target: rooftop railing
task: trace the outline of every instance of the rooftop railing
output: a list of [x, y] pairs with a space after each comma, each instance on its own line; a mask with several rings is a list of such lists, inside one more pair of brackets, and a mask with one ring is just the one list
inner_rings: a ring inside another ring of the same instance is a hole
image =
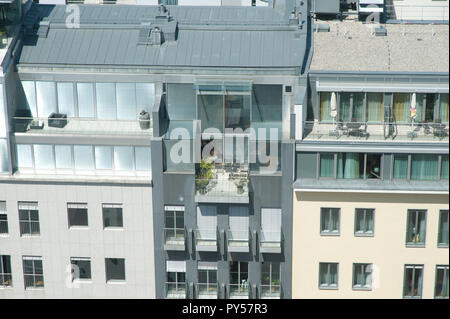
[[435, 5], [431, 6], [419, 5], [413, 5], [401, 4], [399, 3], [394, 5], [386, 5], [385, 8], [388, 19], [392, 20], [396, 20], [403, 21], [401, 20], [418, 21], [449, 21], [449, 5]]
[[432, 123], [380, 123], [358, 122], [335, 122], [337, 123], [305, 121], [304, 124], [304, 139], [341, 140], [359, 140], [386, 141], [390, 140], [401, 141], [444, 141], [448, 142], [449, 138], [449, 128], [448, 123], [442, 123], [438, 122]]

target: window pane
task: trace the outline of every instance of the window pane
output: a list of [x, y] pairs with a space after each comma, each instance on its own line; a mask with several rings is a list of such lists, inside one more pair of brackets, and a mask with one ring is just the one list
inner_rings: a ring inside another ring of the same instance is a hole
[[154, 84], [152, 83], [136, 83], [136, 93], [137, 113], [139, 113], [143, 110], [147, 111], [147, 112], [151, 113], [151, 111], [155, 102], [155, 93]]
[[37, 117], [37, 108], [36, 99], [35, 82], [33, 81], [22, 81], [22, 85], [25, 95], [26, 99], [26, 103], [27, 109], [29, 109], [30, 110], [33, 117]]
[[133, 149], [132, 147], [124, 146], [115, 146], [114, 149], [114, 162], [115, 170], [128, 171], [134, 170], [133, 169]]
[[117, 119], [116, 108], [116, 104], [115, 83], [96, 83], [96, 90], [97, 112], [97, 117], [100, 119]]
[[382, 122], [383, 120], [383, 94], [381, 93], [367, 93], [367, 118], [368, 122]]
[[250, 95], [225, 95], [225, 127], [234, 129], [239, 128], [245, 130], [250, 127]]
[[151, 154], [150, 147], [135, 147], [135, 152], [136, 170], [141, 171], [150, 171], [151, 169]]
[[410, 98], [410, 94], [402, 93], [394, 93], [393, 98], [393, 110], [394, 120], [397, 122], [401, 123], [405, 123], [406, 122], [408, 117], [406, 113], [409, 113]]
[[78, 267], [78, 272], [79, 278], [73, 278], [76, 279], [91, 279], [91, 265], [90, 260], [78, 259], [72, 259], [71, 262], [71, 264], [77, 267]]
[[136, 106], [135, 83], [116, 83], [117, 105], [117, 118], [125, 120], [135, 120], [137, 117]]
[[407, 243], [414, 244], [425, 244], [426, 224], [426, 211], [418, 211], [408, 210], [407, 231]]
[[69, 226], [69, 227], [74, 226], [88, 226], [88, 212], [87, 208], [68, 208]]
[[68, 117], [72, 117], [75, 115], [74, 108], [74, 100], [73, 83], [57, 83], [58, 105], [58, 106], [59, 113], [67, 114]]
[[328, 264], [324, 263], [320, 263], [319, 266], [319, 284], [322, 285], [328, 285]]
[[351, 118], [350, 109], [350, 100], [351, 94], [349, 93], [341, 93], [340, 96], [339, 115], [339, 120], [343, 122], [349, 122]]
[[112, 147], [106, 146], [95, 146], [95, 163], [96, 169], [104, 169], [111, 170], [112, 168]]
[[34, 147], [35, 167], [38, 169], [53, 169], [54, 167], [53, 152], [52, 145], [41, 145], [36, 144]]
[[75, 169], [89, 170], [93, 170], [94, 168], [94, 163], [92, 146], [86, 145], [88, 146], [82, 145], [75, 145], [74, 148], [74, 153]]
[[223, 95], [198, 95], [198, 115], [201, 122], [201, 131], [204, 132], [208, 128], [215, 128], [222, 132], [223, 132], [223, 119], [224, 115], [223, 110]]
[[330, 102], [331, 104], [331, 93], [329, 92], [321, 92], [320, 95], [320, 120], [323, 121], [330, 121], [332, 120], [331, 115]]
[[252, 122], [282, 122], [282, 85], [253, 85], [252, 108]]
[[9, 168], [9, 161], [8, 152], [7, 143], [6, 139], [0, 139], [0, 173], [8, 172]]
[[439, 224], [438, 244], [448, 246], [449, 244], [449, 212], [450, 211], [446, 210], [444, 211], [440, 211]]
[[393, 174], [394, 179], [407, 179], [408, 167], [408, 155], [406, 154], [395, 154], [394, 157], [394, 176]]
[[444, 94], [440, 94], [439, 117], [443, 123], [448, 123], [449, 121], [449, 94], [447, 93], [442, 93]]
[[17, 146], [17, 152], [18, 168], [31, 168], [33, 167], [32, 160], [31, 145], [19, 144]]
[[442, 155], [441, 160], [441, 179], [449, 179], [449, 156], [447, 155]]
[[72, 167], [72, 147], [69, 145], [55, 145], [55, 152], [56, 168], [65, 169], [71, 169]]
[[38, 116], [41, 117], [46, 118], [53, 112], [57, 112], [56, 96], [55, 83], [53, 82], [46, 82], [36, 81], [36, 88], [37, 100]]
[[334, 177], [334, 154], [320, 154], [320, 177], [326, 177], [330, 178]]
[[364, 93], [353, 93], [353, 103], [352, 116], [352, 120], [358, 122], [364, 122], [364, 117], [363, 119], [364, 113]]
[[90, 118], [94, 117], [94, 105], [93, 84], [91, 83], [77, 83], [78, 110], [78, 113], [79, 117], [88, 117]]
[[[371, 178], [371, 179], [375, 178], [377, 179], [381, 178], [381, 155], [379, 154], [367, 154], [366, 173], [366, 178]], [[360, 159], [360, 169], [364, 162], [361, 163], [361, 156]]]
[[432, 154], [413, 154], [411, 161], [411, 180], [436, 180], [438, 177], [438, 155]]
[[125, 280], [125, 260], [120, 258], [107, 258], [105, 259], [106, 269], [106, 279], [107, 281], [112, 280]]
[[196, 93], [192, 84], [168, 84], [168, 104], [167, 108], [169, 119], [174, 120], [183, 120], [183, 121], [196, 119]]
[[122, 208], [120, 207], [103, 207], [103, 215], [104, 227], [123, 227], [123, 223]]

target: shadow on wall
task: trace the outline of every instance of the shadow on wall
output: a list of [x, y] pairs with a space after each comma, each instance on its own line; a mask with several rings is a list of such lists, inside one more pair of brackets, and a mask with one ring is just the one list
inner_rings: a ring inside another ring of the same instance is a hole
[[372, 194], [350, 193], [337, 193], [327, 192], [313, 193], [295, 192], [295, 197], [296, 201], [309, 201], [332, 202], [360, 202], [383, 203], [401, 203], [408, 204], [406, 203], [417, 204], [449, 204], [449, 199], [448, 195], [436, 195], [430, 194], [430, 195], [404, 194]]

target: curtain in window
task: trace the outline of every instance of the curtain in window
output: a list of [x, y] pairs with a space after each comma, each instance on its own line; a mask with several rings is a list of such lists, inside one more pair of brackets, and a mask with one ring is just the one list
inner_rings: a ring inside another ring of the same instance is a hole
[[327, 279], [328, 275], [328, 264], [320, 264], [320, 285], [326, 285], [328, 281]]
[[438, 156], [433, 154], [412, 154], [411, 169], [411, 180], [433, 180], [437, 179], [438, 175]]
[[445, 94], [440, 94], [440, 103], [439, 118], [440, 118], [442, 122], [447, 123], [449, 122], [449, 94], [447, 93]]
[[381, 93], [367, 93], [367, 121], [370, 122], [382, 122], [383, 120], [383, 94]]
[[417, 240], [418, 243], [425, 243], [425, 237], [426, 227], [426, 223], [425, 225], [426, 220], [425, 216], [426, 216], [425, 212], [420, 212], [419, 215], [419, 219], [418, 223], [419, 229], [419, 237]]
[[340, 96], [339, 115], [339, 120], [343, 122], [349, 122], [350, 120], [350, 98], [351, 94], [349, 93], [341, 93]]
[[339, 230], [339, 210], [337, 209], [333, 209], [331, 212], [331, 229], [329, 230], [336, 232]]
[[337, 271], [337, 264], [331, 264], [330, 267], [330, 284], [333, 285], [337, 285], [337, 279], [338, 274]]
[[364, 275], [361, 268], [364, 266], [358, 265], [355, 267], [356, 277], [356, 285], [364, 286], [365, 282]]
[[373, 232], [374, 228], [374, 212], [372, 211], [368, 211], [370, 212], [366, 212], [366, 216], [367, 230], [369, 232]]
[[408, 163], [408, 155], [406, 154], [397, 154], [395, 155], [394, 156], [394, 179], [407, 179]]
[[334, 176], [334, 154], [320, 154], [320, 177], [328, 177], [330, 178]]
[[441, 161], [441, 179], [449, 179], [449, 156], [447, 155], [443, 155]]
[[347, 153], [346, 156], [344, 172], [344, 179], [358, 179], [359, 177], [359, 154], [357, 153]]
[[352, 118], [357, 122], [364, 122], [364, 95], [363, 93], [354, 93], [353, 96], [353, 101]]
[[365, 230], [364, 219], [364, 213], [362, 211], [358, 211], [356, 217], [356, 231], [359, 232], [357, 231], [363, 232]]
[[394, 93], [393, 104], [393, 111], [394, 117], [396, 122], [407, 122], [408, 117], [407, 114], [409, 113], [410, 99], [410, 94], [402, 93]]
[[332, 119], [330, 113], [331, 112], [330, 107], [331, 96], [331, 92], [321, 92], [320, 95], [320, 121], [331, 121]]

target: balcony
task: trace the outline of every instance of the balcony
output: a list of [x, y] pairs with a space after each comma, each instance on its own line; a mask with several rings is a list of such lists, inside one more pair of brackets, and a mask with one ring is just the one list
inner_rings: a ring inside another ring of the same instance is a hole
[[216, 252], [218, 248], [218, 230], [216, 229], [197, 229], [194, 231], [196, 251], [212, 252]]
[[249, 245], [250, 231], [248, 230], [233, 230], [229, 229], [231, 230], [227, 230], [227, 243], [228, 251], [231, 252], [249, 252]]
[[241, 284], [229, 284], [228, 287], [228, 295], [229, 299], [250, 299], [250, 288], [248, 283], [245, 283]]
[[281, 297], [281, 284], [275, 285], [271, 284], [273, 285], [260, 285], [259, 291], [260, 293], [260, 299], [280, 299]]
[[166, 282], [166, 298], [169, 299], [186, 299], [187, 295], [186, 293], [187, 291], [187, 287], [185, 283]]
[[196, 184], [196, 192], [195, 201], [201, 203], [238, 203], [245, 204], [249, 203], [249, 190], [248, 186], [249, 182], [249, 176], [248, 168], [244, 166], [229, 164], [224, 165], [202, 162], [203, 168], [197, 168], [195, 184]]
[[275, 232], [271, 231], [267, 231], [261, 230], [260, 234], [260, 252], [263, 253], [281, 253], [282, 249], [282, 232], [280, 231]]
[[185, 249], [185, 244], [186, 232], [184, 228], [164, 228], [164, 250], [169, 251], [184, 251]]
[[217, 283], [198, 283], [196, 286], [196, 298], [199, 299], [218, 299], [218, 294], [219, 292]]
[[414, 141], [421, 142], [449, 142], [449, 128], [448, 123], [440, 123], [439, 121], [434, 123], [379, 123], [357, 122], [345, 122], [331, 123], [306, 121], [304, 124], [304, 140], [341, 141], [359, 141], [388, 142], [390, 141], [397, 142], [401, 141], [406, 142]]
[[82, 135], [91, 136], [103, 136], [112, 135], [146, 137], [152, 136], [152, 126], [151, 120], [106, 120], [78, 118], [47, 118], [25, 117], [19, 116], [14, 118], [14, 131], [16, 136], [41, 136], [58, 135], [67, 136], [74, 135], [78, 136]]

